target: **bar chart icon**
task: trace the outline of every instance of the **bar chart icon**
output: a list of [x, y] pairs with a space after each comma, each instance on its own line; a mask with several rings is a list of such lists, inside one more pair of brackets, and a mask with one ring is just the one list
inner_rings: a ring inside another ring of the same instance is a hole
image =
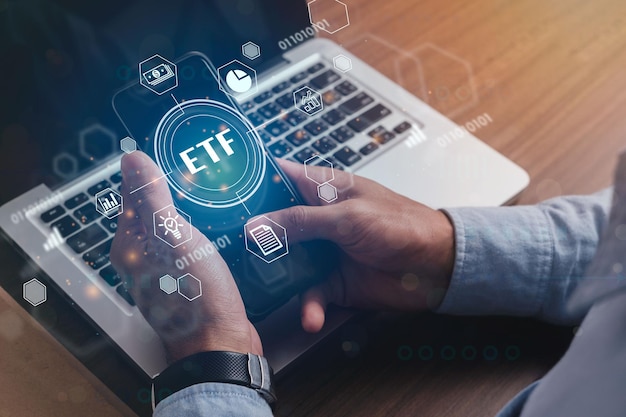
[[111, 188], [108, 188], [102, 191], [101, 191], [95, 195], [96, 203], [96, 210], [107, 218], [111, 219], [117, 216], [122, 213], [123, 207], [123, 201], [122, 196]]

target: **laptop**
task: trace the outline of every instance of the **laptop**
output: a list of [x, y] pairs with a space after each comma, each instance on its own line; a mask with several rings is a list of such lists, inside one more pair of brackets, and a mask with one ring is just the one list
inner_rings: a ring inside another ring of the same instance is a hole
[[[2, 36], [16, 70], [11, 75], [11, 84], [23, 87], [19, 94], [10, 89], [2, 104], [6, 152], [0, 222], [3, 238], [17, 248], [33, 272], [20, 277], [24, 290], [22, 303], [32, 311], [45, 305], [45, 288], [51, 287], [67, 296], [67, 300], [119, 349], [125, 357], [150, 378], [167, 366], [161, 344], [124, 289], [107, 256], [117, 224], [97, 209], [96, 194], [120, 187], [120, 141], [130, 134], [110, 105], [114, 93], [130, 82], [139, 82], [138, 63], [157, 53], [172, 60], [192, 50], [208, 55], [216, 69], [235, 60], [245, 65], [237, 80], [254, 75], [255, 89], [250, 95], [234, 97], [272, 156], [302, 163], [317, 155], [337, 168], [375, 180], [394, 191], [435, 208], [450, 206], [497, 206], [511, 201], [529, 184], [527, 172], [386, 77], [332, 40], [333, 34], [345, 29], [335, 15], [324, 16], [324, 0], [304, 1], [285, 0], [233, 2], [229, 0], [164, 2], [111, 0], [103, 6], [77, 0], [40, 1], [30, 0], [9, 4]], [[320, 334], [307, 334], [300, 329], [298, 299], [294, 299], [257, 324], [269, 362], [278, 374], [353, 316], [349, 311], [335, 311]], [[303, 90], [318, 96], [319, 111], [303, 111], [299, 104], [317, 105], [296, 95]], [[35, 156], [26, 160], [25, 148]], [[115, 203], [113, 195], [106, 203]], [[42, 30], [30, 31], [36, 25]], [[141, 146], [141, 138], [133, 138]]]

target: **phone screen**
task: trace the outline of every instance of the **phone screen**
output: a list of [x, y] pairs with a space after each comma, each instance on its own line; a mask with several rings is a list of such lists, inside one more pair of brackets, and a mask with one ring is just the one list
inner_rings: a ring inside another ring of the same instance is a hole
[[[182, 276], [190, 265], [213, 251], [218, 251], [227, 263], [237, 283], [251, 321], [261, 319], [301, 291], [324, 278], [336, 263], [336, 249], [328, 242], [313, 242], [290, 244], [287, 230], [262, 214], [303, 203], [297, 193], [265, 148], [260, 138], [231, 97], [222, 91], [215, 69], [206, 57], [199, 53], [190, 53], [174, 63], [159, 57], [140, 70], [140, 82], [121, 90], [112, 98], [115, 112], [139, 147], [157, 162], [173, 192], [176, 213], [166, 210], [155, 214], [155, 233], [160, 233], [157, 223], [167, 232], [172, 246], [176, 244], [176, 216], [183, 216], [213, 243], [175, 260]], [[233, 77], [235, 89], [246, 87], [246, 74], [234, 70], [227, 75]]]

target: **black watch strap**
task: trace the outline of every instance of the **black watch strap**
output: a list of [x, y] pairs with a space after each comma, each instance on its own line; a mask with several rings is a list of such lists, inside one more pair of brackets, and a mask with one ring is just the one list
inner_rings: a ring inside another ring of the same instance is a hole
[[161, 401], [176, 392], [193, 385], [208, 382], [229, 383], [253, 388], [271, 405], [276, 399], [273, 387], [273, 372], [266, 359], [258, 355], [219, 351], [210, 351], [195, 354], [184, 358], [172, 364], [160, 374], [153, 379], [152, 390], [152, 402], [153, 408]]

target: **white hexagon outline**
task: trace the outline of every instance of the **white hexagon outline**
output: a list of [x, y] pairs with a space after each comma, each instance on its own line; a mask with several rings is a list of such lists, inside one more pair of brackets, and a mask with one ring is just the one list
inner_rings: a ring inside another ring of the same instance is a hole
[[[66, 152], [62, 152], [54, 156], [52, 163], [52, 167], [54, 172], [60, 177], [66, 179], [71, 178], [78, 173], [78, 162], [76, 158], [72, 155]], [[71, 172], [68, 174], [63, 173], [59, 168], [59, 164], [62, 159], [65, 159], [71, 162], [72, 168]]]
[[[193, 229], [191, 225], [191, 216], [181, 210], [170, 204], [157, 211], [153, 213], [153, 222], [154, 236], [167, 244], [173, 248], [179, 247], [183, 244], [188, 242], [192, 239]], [[174, 245], [169, 242], [162, 237], [158, 235], [157, 230], [157, 214], [167, 209], [170, 208], [176, 212], [180, 215], [184, 217], [187, 222], [187, 226], [189, 227], [189, 234], [188, 238], [181, 240], [178, 244]]]
[[[289, 253], [289, 248], [287, 232], [283, 226], [263, 215], [261, 215], [247, 222], [244, 226], [244, 242], [247, 250], [255, 256], [269, 264], [285, 256]], [[261, 220], [264, 219], [272, 223], [281, 229], [285, 238], [285, 245], [284, 243], [285, 252], [278, 256], [270, 260], [268, 260], [249, 248], [248, 243], [248, 227], [252, 224]]]
[[[189, 273], [187, 273], [177, 279], [177, 288], [178, 288], [177, 292], [184, 298], [191, 302], [192, 301], [202, 296], [202, 284], [200, 280], [193, 275]], [[192, 298], [190, 298], [186, 295], [181, 292], [180, 289], [180, 280], [188, 276], [192, 278], [198, 282], [199, 286], [200, 293]]]
[[[178, 86], [178, 78], [177, 65], [165, 58], [158, 54], [156, 54], [151, 57], [140, 62], [138, 68], [139, 66], [139, 76], [140, 84], [153, 92], [158, 95], [162, 95], [170, 91]], [[147, 62], [156, 58], [160, 59], [169, 65], [173, 66], [175, 82], [174, 85], [161, 92], [158, 91], [152, 88], [152, 86], [144, 84], [142, 76], [144, 72], [142, 69], [142, 65]]]
[[[165, 274], [165, 275], [159, 278], [159, 288], [165, 293], [169, 295], [172, 294], [177, 291], [178, 287], [178, 281], [170, 275], [169, 274]], [[163, 287], [163, 281], [167, 279], [168, 279], [174, 282], [174, 286], [175, 288], [171, 291], [170, 292], [166, 291]]]
[[[337, 200], [338, 196], [338, 193], [337, 188], [328, 182], [318, 185], [317, 189], [318, 195], [319, 198], [327, 203], [331, 203], [336, 200]], [[325, 198], [322, 194], [322, 188], [330, 188], [334, 190], [334, 197], [329, 199]]]
[[[129, 154], [137, 150], [137, 145], [136, 141], [132, 138], [128, 136], [127, 136], [120, 140], [120, 148], [124, 153]], [[125, 149], [125, 143], [130, 143], [128, 142], [132, 142], [133, 146], [134, 149], [130, 150]]]
[[[24, 300], [28, 302], [35, 307], [47, 301], [47, 289], [46, 285], [42, 283], [38, 280], [35, 278], [33, 278], [27, 282], [23, 284], [23, 296]], [[36, 283], [41, 287], [42, 287], [44, 291], [44, 296], [43, 300], [39, 301], [40, 302], [35, 303], [26, 297], [27, 286], [31, 286]]]
[[[333, 64], [334, 68], [343, 73], [347, 73], [349, 71], [353, 69], [352, 61], [351, 58], [346, 56], [342, 54], [338, 54], [337, 56], [333, 57]], [[348, 68], [347, 69], [343, 69], [338, 67], [337, 62], [339, 59], [346, 60], [348, 64]]]
[[[312, 116], [318, 113], [324, 109], [324, 104], [322, 95], [318, 91], [314, 89], [309, 87], [308, 85], [305, 85], [300, 88], [292, 93], [295, 108], [297, 109], [308, 116]], [[304, 110], [302, 110], [298, 104], [298, 99], [296, 98], [296, 94], [306, 89], [307, 89], [311, 91], [319, 96], [320, 106], [315, 112], [311, 113], [309, 113]]]
[[[248, 42], [242, 45], [242, 55], [251, 60], [255, 60], [261, 56], [261, 50], [260, 46], [255, 43], [251, 41], [248, 41]], [[255, 50], [257, 51], [255, 55], [253, 56], [246, 54], [246, 47], [250, 47], [248, 46], [252, 46], [257, 49]]]
[[[113, 219], [123, 213], [123, 198], [121, 194], [111, 188], [107, 188], [94, 195], [95, 204], [97, 212], [109, 219]], [[108, 215], [104, 212], [100, 210], [100, 205], [98, 204], [99, 196], [102, 195], [111, 193], [111, 192], [115, 194], [120, 200], [120, 210], [110, 215]]]
[[117, 135], [111, 130], [107, 128], [99, 123], [95, 123], [86, 128], [82, 129], [79, 133], [79, 151], [82, 156], [89, 160], [93, 157], [87, 153], [86, 148], [85, 140], [88, 135], [95, 131], [99, 131], [103, 133], [110, 138], [113, 150], [115, 146], [117, 139]]
[[[334, 170], [334, 166], [332, 162], [324, 158], [320, 155], [316, 154], [304, 161], [305, 175], [308, 179], [315, 183], [315, 184], [320, 185], [333, 181], [335, 178]], [[329, 164], [331, 171], [332, 177], [328, 180], [321, 183], [310, 177], [308, 172], [307, 167], [310, 166], [312, 160], [314, 160], [315, 159], [319, 159]]]
[[[223, 65], [217, 69], [218, 75], [218, 85], [220, 90], [234, 98], [241, 99], [246, 98], [258, 92], [257, 74], [255, 70], [247, 65], [236, 59], [235, 59]], [[225, 77], [223, 77], [221, 73], [222, 69], [229, 66], [235, 62], [244, 67], [250, 70], [253, 75], [253, 87], [249, 91], [245, 93], [235, 94], [231, 94], [230, 89], [224, 87], [222, 83], [225, 82]]]
[[346, 4], [338, 0], [334, 0], [335, 2], [340, 4], [344, 6], [346, 18], [347, 23], [334, 31], [330, 31], [321, 25], [317, 25], [313, 20], [311, 14], [311, 4], [318, 0], [312, 0], [307, 3], [307, 8], [309, 16], [309, 20], [311, 24], [316, 26], [317, 28], [326, 32], [330, 34], [333, 34], [349, 26], [350, 24], [350, 20], [348, 10], [348, 8]]

